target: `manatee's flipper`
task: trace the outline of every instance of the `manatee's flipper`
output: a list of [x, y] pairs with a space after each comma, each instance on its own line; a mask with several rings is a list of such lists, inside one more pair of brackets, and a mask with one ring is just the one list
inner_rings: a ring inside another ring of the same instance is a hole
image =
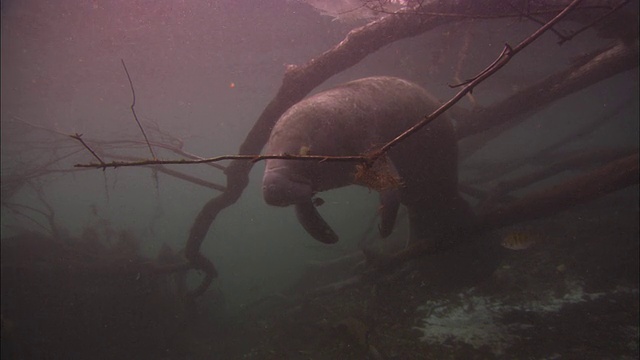
[[308, 202], [297, 203], [295, 206], [296, 214], [299, 222], [304, 228], [314, 239], [327, 244], [332, 244], [338, 242], [338, 237], [336, 234], [320, 215], [310, 198]]
[[380, 200], [381, 204], [380, 209], [380, 216], [379, 233], [384, 238], [390, 235], [394, 227], [397, 216], [397, 214], [400, 204], [400, 192], [398, 188], [380, 191]]

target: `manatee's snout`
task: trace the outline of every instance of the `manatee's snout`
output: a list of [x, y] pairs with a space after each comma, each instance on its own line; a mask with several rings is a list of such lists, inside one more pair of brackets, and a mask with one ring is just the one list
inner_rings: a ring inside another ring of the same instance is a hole
[[286, 174], [276, 169], [267, 169], [264, 175], [262, 188], [263, 192], [263, 196], [267, 204], [275, 206], [286, 206], [306, 201], [310, 201], [313, 193], [310, 183], [302, 181], [296, 181]]
[[296, 173], [286, 166], [281, 166], [276, 162], [267, 162], [267, 167], [264, 174], [263, 181], [263, 196], [267, 204], [277, 206], [282, 206], [295, 205], [296, 215], [300, 223], [307, 232], [317, 240], [327, 244], [332, 244], [338, 242], [338, 237], [335, 233], [319, 214], [312, 201], [313, 191], [311, 183], [307, 178]]

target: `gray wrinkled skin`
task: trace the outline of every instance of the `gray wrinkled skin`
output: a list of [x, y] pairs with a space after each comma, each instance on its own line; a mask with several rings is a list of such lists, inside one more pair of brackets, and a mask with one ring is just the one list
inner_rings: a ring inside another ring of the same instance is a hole
[[[398, 78], [388, 77], [371, 77], [350, 82], [310, 97], [291, 107], [275, 124], [267, 144], [266, 154], [359, 155], [385, 144], [437, 108], [438, 104], [420, 86]], [[398, 189], [386, 190], [381, 193], [382, 209], [380, 231], [384, 237], [392, 231], [400, 201], [408, 207], [412, 239], [422, 239], [446, 233], [455, 225], [454, 219], [467, 210], [466, 205], [457, 193], [457, 146], [453, 126], [447, 118], [441, 117], [391, 149], [387, 154], [404, 185]], [[272, 159], [267, 161], [263, 182], [263, 196], [268, 204], [278, 206], [295, 205], [298, 220], [311, 236], [324, 243], [336, 243], [338, 237], [313, 206], [312, 197], [316, 193], [353, 184], [355, 163], [302, 161]]]

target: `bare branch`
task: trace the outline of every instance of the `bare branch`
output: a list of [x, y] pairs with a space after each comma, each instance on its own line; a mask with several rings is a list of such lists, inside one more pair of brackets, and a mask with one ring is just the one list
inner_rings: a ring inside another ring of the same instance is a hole
[[634, 153], [582, 175], [577, 176], [572, 179], [561, 184], [544, 190], [527, 195], [512, 204], [479, 215], [479, 222], [483, 228], [494, 228], [540, 217], [545, 215], [552, 211], [559, 211], [596, 198], [606, 194], [638, 183], [639, 176], [638, 159], [638, 151]]
[[77, 133], [73, 135], [69, 135], [70, 137], [79, 141], [100, 163], [102, 168], [104, 168], [105, 164], [103, 160], [86, 144], [82, 138], [81, 139], [82, 134]]
[[[532, 16], [529, 12], [528, 8], [523, 11], [519, 9], [509, 1], [508, 3], [510, 7], [521, 14], [521, 16], [526, 18], [540, 25], [544, 25], [545, 22], [537, 19]], [[560, 41], [563, 42], [568, 40], [569, 39], [553, 28], [549, 29], [561, 39]], [[529, 6], [528, 2], [527, 4], [526, 2], [527, 7]]]
[[124, 167], [151, 165], [175, 165], [198, 164], [222, 161], [225, 160], [248, 160], [254, 163], [260, 161], [270, 159], [301, 160], [306, 160], [322, 162], [329, 161], [334, 161], [359, 162], [365, 161], [369, 158], [363, 155], [345, 156], [315, 155], [295, 155], [283, 154], [281, 155], [226, 155], [210, 158], [206, 158], [198, 160], [148, 160], [129, 162], [114, 161], [109, 163], [99, 164], [77, 164], [73, 167], [85, 168]]
[[635, 96], [630, 96], [616, 107], [600, 117], [586, 124], [582, 127], [558, 139], [553, 143], [548, 146], [538, 149], [535, 154], [517, 159], [510, 159], [505, 163], [486, 165], [482, 166], [483, 173], [476, 176], [466, 182], [470, 184], [478, 184], [487, 181], [498, 179], [528, 164], [542, 164], [547, 165], [551, 159], [557, 159], [557, 154], [553, 152], [581, 140], [585, 137], [608, 123], [611, 119], [616, 117], [635, 100]]
[[506, 198], [508, 194], [529, 186], [535, 183], [559, 174], [565, 171], [588, 167], [604, 162], [610, 162], [636, 153], [638, 149], [594, 149], [596, 150], [577, 151], [562, 157], [556, 156], [552, 157], [557, 159], [545, 167], [521, 176], [500, 182], [489, 195], [478, 207], [480, 213], [483, 209], [496, 207], [496, 203]]
[[120, 59], [128, 79], [132, 93], [132, 103], [130, 107], [135, 120], [139, 127], [141, 131], [148, 146], [149, 150], [152, 155], [153, 159], [157, 159], [155, 154], [150, 144], [146, 134], [142, 125], [138, 119], [135, 110], [136, 97], [134, 88], [133, 83], [123, 59]]
[[[458, 122], [457, 131], [458, 138], [462, 139], [492, 129], [501, 129], [486, 135], [483, 140], [461, 154], [462, 159], [467, 157], [490, 140], [536, 111], [538, 111], [554, 101], [619, 73], [638, 67], [638, 43], [628, 44], [620, 42], [591, 56], [581, 64], [554, 74], [506, 99], [491, 106], [470, 113]], [[508, 128], [500, 127], [505, 124], [509, 124]]]
[[584, 26], [580, 29], [575, 31], [571, 34], [567, 36], [562, 36], [561, 39], [558, 43], [561, 46], [564, 42], [572, 40], [575, 36], [592, 27], [620, 9], [626, 5], [631, 1], [629, 0], [624, 0], [618, 4], [609, 11], [596, 19], [592, 22]]
[[[205, 187], [213, 189], [220, 191], [225, 191], [226, 187], [218, 184], [201, 179], [193, 176], [170, 169], [160, 165], [148, 165], [151, 167], [155, 168], [156, 171], [161, 172], [173, 177]], [[143, 161], [130, 156], [120, 155], [108, 154], [109, 157], [118, 159], [118, 158], [130, 161]]]
[[55, 235], [52, 229], [48, 228], [32, 217], [19, 209], [25, 209], [36, 213], [46, 217], [50, 216], [44, 211], [30, 206], [17, 203], [7, 202], [3, 201], [2, 205], [15, 214], [15, 215], [23, 217], [30, 221], [51, 235]]

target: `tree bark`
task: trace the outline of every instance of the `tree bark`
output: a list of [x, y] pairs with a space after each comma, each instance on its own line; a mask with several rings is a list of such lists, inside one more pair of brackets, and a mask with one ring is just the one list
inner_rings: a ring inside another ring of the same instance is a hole
[[461, 153], [461, 158], [466, 158], [492, 139], [526, 119], [533, 113], [541, 110], [553, 102], [565, 97], [618, 74], [638, 67], [639, 55], [637, 41], [630, 43], [620, 41], [613, 46], [595, 54], [581, 64], [576, 65], [552, 75], [541, 81], [494, 105], [469, 113], [465, 118], [458, 121], [457, 134], [460, 140], [484, 132], [482, 136], [465, 145]]

